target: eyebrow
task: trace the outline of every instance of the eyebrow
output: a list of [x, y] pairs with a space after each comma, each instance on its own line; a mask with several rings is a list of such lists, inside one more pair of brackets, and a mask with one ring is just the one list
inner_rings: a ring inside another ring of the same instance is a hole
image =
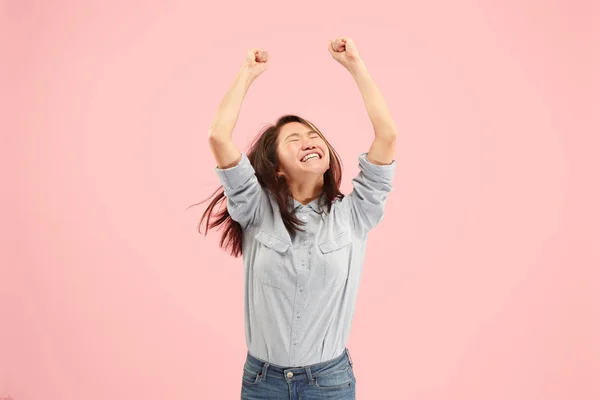
[[[285, 140], [286, 140], [292, 137], [293, 136], [300, 136], [300, 133], [294, 132], [287, 136]], [[305, 132], [305, 134], [309, 134], [313, 133], [318, 134], [317, 132], [313, 130], [308, 130], [310, 131]]]

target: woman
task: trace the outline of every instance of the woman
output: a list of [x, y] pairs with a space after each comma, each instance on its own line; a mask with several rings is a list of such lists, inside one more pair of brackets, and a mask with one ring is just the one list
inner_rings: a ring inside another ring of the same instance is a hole
[[[368, 152], [359, 156], [359, 174], [353, 179], [353, 191], [345, 197], [340, 191], [341, 167], [337, 154], [316, 126], [303, 118], [292, 115], [283, 116], [259, 135], [246, 155], [232, 142], [232, 133], [247, 91], [256, 78], [268, 68], [268, 53], [258, 49], [249, 50], [234, 83], [221, 103], [209, 131], [209, 143], [217, 165], [216, 172], [223, 186], [203, 214], [200, 225], [206, 217], [206, 230], [225, 225], [220, 244], [235, 256], [243, 255], [245, 286], [245, 331], [248, 350], [242, 373], [242, 399], [354, 399], [356, 381], [346, 343], [350, 330], [363, 264], [368, 232], [382, 220], [387, 196], [392, 189], [396, 128], [382, 96], [369, 74], [352, 40], [342, 37], [328, 43], [329, 54], [352, 74], [363, 97], [374, 131], [374, 139]], [[215, 207], [225, 200], [226, 204], [210, 223]]]

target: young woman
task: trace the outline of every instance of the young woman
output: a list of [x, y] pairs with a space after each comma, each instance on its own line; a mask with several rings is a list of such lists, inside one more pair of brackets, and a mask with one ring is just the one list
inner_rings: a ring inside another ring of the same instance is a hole
[[[245, 286], [245, 331], [248, 350], [242, 373], [242, 399], [354, 399], [356, 382], [347, 345], [363, 264], [368, 232], [382, 220], [395, 169], [394, 155], [396, 138], [396, 128], [382, 96], [368, 72], [352, 40], [342, 37], [328, 43], [329, 54], [351, 73], [361, 93], [374, 130], [374, 138], [369, 151], [358, 156], [359, 173], [353, 180], [353, 191], [345, 197], [339, 190], [342, 173], [338, 155], [315, 125], [299, 116], [285, 115], [256, 138], [247, 154], [240, 151], [232, 141], [232, 134], [246, 92], [257, 77], [268, 68], [268, 53], [257, 48], [249, 51], [233, 84], [220, 105], [209, 131], [209, 145], [217, 163], [216, 172], [223, 186], [202, 216], [200, 224], [206, 219], [206, 230], [223, 225], [224, 229], [220, 244], [235, 256], [243, 255]], [[225, 201], [226, 206], [215, 212], [215, 207]]]

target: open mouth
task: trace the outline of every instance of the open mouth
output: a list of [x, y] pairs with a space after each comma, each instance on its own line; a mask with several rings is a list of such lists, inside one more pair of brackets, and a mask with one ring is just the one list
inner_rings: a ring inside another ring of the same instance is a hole
[[312, 160], [316, 160], [321, 158], [321, 157], [318, 153], [314, 152], [306, 155], [299, 161], [304, 162], [309, 162]]

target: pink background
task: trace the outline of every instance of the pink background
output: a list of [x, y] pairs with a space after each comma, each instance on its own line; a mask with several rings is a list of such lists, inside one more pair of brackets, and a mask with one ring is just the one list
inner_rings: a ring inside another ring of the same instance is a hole
[[207, 141], [208, 127], [247, 50], [257, 46], [271, 52], [271, 65], [249, 91], [233, 138], [243, 150], [263, 126], [285, 113], [296, 113], [317, 123], [344, 159], [344, 192], [350, 191], [359, 153], [368, 150], [373, 130], [352, 77], [326, 52], [327, 39], [352, 36], [390, 107], [398, 126], [397, 173], [383, 223], [372, 232], [349, 347], [354, 358], [359, 399], [600, 399], [600, 293], [599, 86], [600, 6], [593, 1], [423, 2], [370, 1], [360, 8], [350, 2], [228, 2], [136, 1], [1, 1], [1, 147], [0, 394], [17, 400], [176, 399], [239, 399], [244, 352], [242, 266], [216, 246], [221, 233], [198, 234], [195, 227], [205, 206], [185, 208], [207, 197], [219, 185]]

